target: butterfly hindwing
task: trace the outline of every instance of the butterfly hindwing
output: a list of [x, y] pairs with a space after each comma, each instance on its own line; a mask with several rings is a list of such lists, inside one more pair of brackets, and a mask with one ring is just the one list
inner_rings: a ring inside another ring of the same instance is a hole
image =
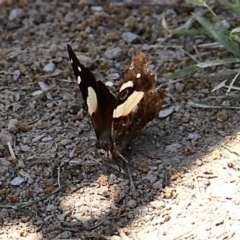
[[147, 65], [148, 61], [148, 57], [145, 53], [141, 53], [136, 56], [132, 62], [128, 71], [125, 77], [121, 82], [116, 102], [116, 107], [113, 114], [113, 134], [114, 144], [115, 150], [120, 152], [132, 139], [136, 138], [140, 131], [144, 128], [147, 123], [157, 116], [161, 108], [163, 102], [164, 96], [164, 90], [157, 88], [155, 90], [155, 76], [148, 70]]
[[134, 110], [134, 109], [143, 97], [145, 92], [149, 91], [151, 89], [155, 86], [155, 76], [148, 69], [147, 64], [149, 59], [148, 55], [144, 53], [139, 53], [133, 60], [124, 79], [125, 80], [120, 81], [118, 85], [120, 86], [117, 98], [117, 105], [114, 111], [113, 118], [118, 118], [121, 116], [127, 116], [130, 112]]

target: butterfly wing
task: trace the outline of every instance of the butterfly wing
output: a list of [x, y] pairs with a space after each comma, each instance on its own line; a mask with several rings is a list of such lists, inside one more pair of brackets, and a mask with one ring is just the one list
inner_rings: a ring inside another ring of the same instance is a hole
[[147, 123], [157, 116], [162, 106], [163, 100], [166, 92], [162, 89], [158, 88], [155, 89], [155, 77], [148, 69], [147, 64], [149, 59], [147, 55], [143, 53], [139, 53], [132, 62], [124, 80], [120, 83], [119, 91], [116, 102], [116, 106], [113, 113], [113, 131], [114, 147], [117, 152], [121, 152], [124, 147], [133, 139], [136, 138], [140, 131], [144, 128]]
[[109, 90], [102, 81], [96, 81], [95, 77], [89, 68], [85, 67], [79, 60], [76, 56], [72, 49], [70, 45], [67, 45], [68, 52], [70, 61], [81, 92], [83, 98], [88, 110], [89, 115], [92, 121], [95, 132], [98, 140], [96, 146], [100, 149], [105, 149], [108, 151], [112, 149], [111, 130], [113, 110], [115, 106], [115, 97]]

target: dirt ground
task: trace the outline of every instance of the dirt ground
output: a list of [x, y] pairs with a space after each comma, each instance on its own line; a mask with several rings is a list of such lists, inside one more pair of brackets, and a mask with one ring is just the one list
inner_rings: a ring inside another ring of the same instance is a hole
[[[26, 239], [30, 240], [51, 239], [106, 239], [113, 240], [124, 239], [144, 240], [187, 239], [240, 239], [240, 172], [240, 123], [240, 112], [238, 108], [230, 110], [226, 107], [239, 107], [239, 95], [233, 89], [227, 94], [224, 88], [212, 92], [213, 88], [224, 80], [231, 81], [238, 71], [239, 65], [232, 64], [200, 70], [190, 77], [168, 81], [164, 79], [166, 75], [195, 63], [190, 55], [202, 62], [231, 56], [221, 46], [210, 44], [215, 41], [202, 34], [195, 35], [173, 36], [168, 34], [162, 23], [162, 11], [169, 28], [173, 29], [182, 26], [191, 18], [192, 14], [200, 12], [202, 8], [191, 8], [182, 1], [172, 1], [174, 5], [163, 5], [163, 1], [152, 1], [153, 5], [101, 4], [100, 0], [97, 5], [85, 5], [73, 0], [67, 1], [22, 1], [10, 4], [0, 1], [0, 191], [0, 239]], [[66, 44], [70, 44], [83, 62], [104, 82], [112, 83], [122, 78], [132, 59], [138, 52], [143, 51], [149, 53], [151, 60], [151, 67], [157, 75], [158, 87], [161, 83], [167, 94], [163, 110], [168, 112], [167, 116], [155, 119], [144, 129], [142, 134], [132, 145], [129, 158], [132, 164], [131, 170], [136, 190], [135, 194], [131, 191], [128, 178], [114, 169], [106, 170], [101, 159], [95, 154], [94, 145], [96, 138], [76, 83], [68, 58]], [[212, 106], [219, 106], [219, 108], [195, 108], [189, 105], [189, 101]], [[226, 10], [219, 6], [214, 11], [230, 16]], [[193, 20], [192, 27], [200, 28], [197, 22]], [[211, 15], [206, 13], [205, 17], [211, 19]]]

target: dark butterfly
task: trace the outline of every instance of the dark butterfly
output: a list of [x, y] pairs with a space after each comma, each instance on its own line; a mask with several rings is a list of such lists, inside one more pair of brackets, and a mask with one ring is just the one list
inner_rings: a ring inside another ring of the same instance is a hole
[[165, 94], [164, 90], [159, 88], [155, 88], [155, 76], [148, 70], [147, 65], [149, 57], [145, 53], [141, 53], [134, 58], [124, 79], [118, 83], [118, 91], [115, 97], [104, 83], [96, 80], [92, 72], [79, 61], [69, 44], [67, 45], [70, 61], [81, 92], [89, 113], [97, 137], [96, 148], [98, 153], [106, 160], [111, 160], [121, 154], [121, 153], [131, 141], [136, 138], [142, 129], [147, 123], [157, 116], [161, 108]]

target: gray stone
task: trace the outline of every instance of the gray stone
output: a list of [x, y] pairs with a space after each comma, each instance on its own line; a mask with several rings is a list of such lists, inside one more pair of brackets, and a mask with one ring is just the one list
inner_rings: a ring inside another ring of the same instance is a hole
[[46, 211], [50, 212], [53, 211], [55, 211], [57, 208], [57, 206], [53, 205], [54, 204], [49, 204], [48, 206], [47, 204]]
[[13, 186], [18, 186], [22, 184], [25, 180], [24, 178], [17, 176], [19, 177], [16, 177], [9, 183]]
[[16, 134], [19, 130], [19, 124], [18, 119], [11, 119], [8, 124], [8, 129], [10, 133]]
[[109, 59], [114, 59], [112, 60], [117, 59], [122, 55], [122, 49], [119, 47], [115, 47], [117, 48], [113, 48], [108, 50], [103, 54]]
[[156, 181], [158, 182], [156, 182], [151, 186], [155, 189], [161, 189], [163, 186], [161, 181]]
[[51, 62], [46, 65], [45, 66], [43, 69], [43, 71], [48, 72], [53, 72], [54, 68], [55, 68], [55, 64]]
[[135, 200], [132, 199], [128, 201], [127, 204], [128, 207], [132, 208], [136, 207], [137, 203]]
[[131, 32], [126, 32], [121, 35], [124, 40], [129, 43], [132, 43], [136, 41], [139, 37], [138, 35]]
[[49, 136], [44, 137], [42, 138], [42, 142], [48, 142], [53, 140], [53, 137]]

